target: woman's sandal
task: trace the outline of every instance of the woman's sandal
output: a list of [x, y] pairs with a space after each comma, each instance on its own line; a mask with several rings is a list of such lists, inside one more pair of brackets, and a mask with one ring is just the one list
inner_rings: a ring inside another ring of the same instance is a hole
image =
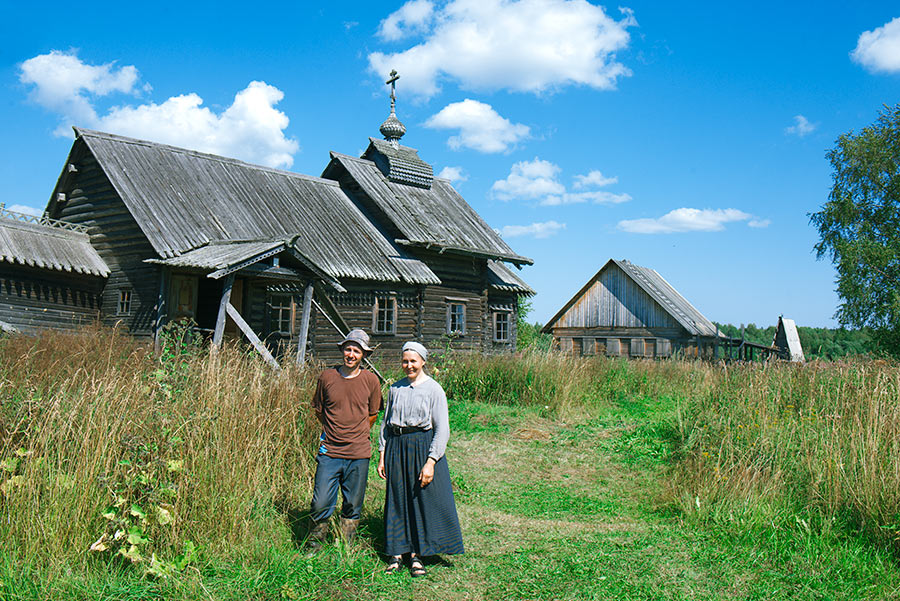
[[421, 577], [425, 576], [427, 572], [423, 563], [421, 559], [417, 556], [411, 558], [410, 569], [410, 573], [412, 577]]
[[394, 574], [400, 569], [402, 561], [402, 556], [392, 556], [389, 561], [387, 566], [385, 569], [385, 574]]

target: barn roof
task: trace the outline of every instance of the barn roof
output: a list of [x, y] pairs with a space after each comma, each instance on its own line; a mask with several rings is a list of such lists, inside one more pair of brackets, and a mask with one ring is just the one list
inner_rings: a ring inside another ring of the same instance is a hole
[[40, 223], [30, 223], [20, 220], [16, 214], [3, 210], [0, 214], [0, 260], [9, 263], [54, 270], [103, 277], [107, 277], [110, 272], [109, 268], [89, 242], [89, 237], [85, 232], [64, 229], [63, 224], [51, 225]]
[[334, 181], [246, 163], [238, 160], [111, 134], [76, 128], [77, 138], [87, 146], [157, 253], [164, 259], [178, 257], [195, 249], [209, 246], [202, 256], [208, 261], [216, 251], [229, 252], [235, 249], [222, 245], [209, 245], [214, 242], [275, 240], [291, 238], [295, 248], [317, 268], [334, 279], [347, 278], [423, 284], [440, 282], [432, 271], [382, 234], [361, 212]]
[[498, 261], [487, 260], [488, 274], [488, 283], [491, 288], [500, 291], [511, 292], [527, 296], [533, 296], [536, 292], [531, 288], [516, 274], [504, 264]]
[[773, 346], [783, 349], [784, 358], [794, 362], [803, 362], [805, 359], [798, 331], [794, 320], [780, 316], [773, 341]]
[[563, 307], [560, 311], [549, 320], [543, 331], [547, 332], [590, 287], [610, 265], [616, 265], [653, 299], [683, 327], [693, 336], [706, 336], [715, 337], [719, 334], [716, 326], [704, 316], [667, 282], [659, 273], [652, 269], [636, 265], [624, 259], [620, 260], [610, 259]]
[[456, 191], [447, 179], [434, 178], [429, 187], [410, 185], [392, 179], [381, 170], [377, 163], [391, 159], [384, 147], [395, 153], [415, 151], [402, 145], [394, 151], [389, 143], [371, 139], [371, 144], [362, 158], [331, 152], [332, 161], [323, 173], [324, 178], [335, 175], [335, 166], [342, 167], [373, 203], [372, 210], [388, 220], [388, 229], [397, 235], [397, 243], [406, 246], [433, 248], [438, 251], [458, 253], [485, 258], [502, 260], [518, 264], [532, 264], [533, 260], [516, 254], [503, 240], [468, 204]]

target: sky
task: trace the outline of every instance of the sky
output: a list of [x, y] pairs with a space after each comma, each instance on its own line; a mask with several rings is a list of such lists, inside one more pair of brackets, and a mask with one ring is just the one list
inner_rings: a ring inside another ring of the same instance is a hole
[[611, 257], [655, 269], [708, 318], [721, 323], [772, 325], [781, 314], [804, 326], [836, 327], [835, 273], [829, 259], [817, 260], [813, 248], [818, 239], [808, 217], [827, 201], [832, 171], [826, 155], [839, 135], [872, 124], [884, 106], [900, 103], [900, 6], [891, 2], [665, 3], [642, 0], [613, 4], [568, 0], [413, 0], [406, 2], [265, 3], [257, 6], [235, 3], [8, 3], [0, 28], [0, 107], [6, 142], [0, 149], [1, 201], [10, 209], [40, 213], [44, 208], [71, 146], [73, 125], [181, 146], [317, 176], [327, 166], [330, 151], [360, 155], [389, 113], [388, 72], [397, 69], [397, 114], [408, 130], [402, 140], [445, 177], [516, 252], [535, 261], [518, 273], [537, 291], [529, 320], [546, 323]]

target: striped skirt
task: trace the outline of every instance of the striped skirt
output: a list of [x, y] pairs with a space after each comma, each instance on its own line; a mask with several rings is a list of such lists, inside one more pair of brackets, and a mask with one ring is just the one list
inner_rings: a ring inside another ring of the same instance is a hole
[[434, 466], [434, 480], [424, 488], [419, 485], [418, 476], [428, 457], [429, 448], [433, 435], [432, 430], [398, 435], [388, 434], [385, 443], [385, 467], [387, 479], [384, 517], [385, 523], [385, 554], [390, 555], [400, 555], [411, 552], [424, 556], [443, 554], [461, 554], [464, 550], [446, 457], [442, 457]]

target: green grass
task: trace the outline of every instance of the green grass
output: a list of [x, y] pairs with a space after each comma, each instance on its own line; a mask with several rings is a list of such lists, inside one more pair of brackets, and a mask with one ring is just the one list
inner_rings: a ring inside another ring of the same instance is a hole
[[[0, 478], [23, 477], [0, 497], [0, 599], [245, 599], [268, 600], [299, 599], [548, 599], [704, 600], [709, 599], [890, 599], [900, 597], [900, 572], [892, 547], [853, 520], [858, 513], [824, 512], [797, 492], [795, 481], [783, 476], [781, 489], [725, 487], [715, 475], [764, 458], [787, 462], [807, 437], [822, 434], [821, 421], [796, 419], [819, 386], [848, 387], [842, 402], [860, 404], [873, 379], [883, 387], [891, 382], [868, 371], [728, 370], [693, 364], [571, 360], [557, 356], [496, 359], [440, 366], [450, 394], [451, 439], [448, 456], [467, 553], [429, 566], [428, 578], [383, 574], [381, 516], [384, 488], [372, 466], [359, 540], [350, 547], [335, 542], [310, 559], [298, 550], [298, 536], [309, 496], [314, 427], [299, 406], [311, 384], [308, 374], [275, 380], [251, 358], [227, 349], [213, 365], [227, 370], [223, 380], [202, 354], [170, 355], [163, 365], [122, 340], [67, 341], [66, 348], [0, 341], [0, 425], [5, 459], [24, 448], [20, 462]], [[198, 556], [183, 569], [158, 578], [118, 556], [89, 553], [86, 548], [103, 530], [108, 485], [124, 487], [119, 494], [174, 508], [175, 527], [151, 523], [146, 530], [159, 554], [171, 559], [188, 539], [198, 544]], [[756, 411], [771, 411], [768, 433], [749, 436], [737, 432]], [[184, 459], [182, 471], [168, 472], [165, 459]], [[57, 439], [49, 424], [79, 434]], [[103, 403], [81, 403], [83, 395], [102, 394]], [[783, 452], [758, 455], [764, 443]], [[161, 491], [171, 485], [177, 494], [170, 502]], [[92, 467], [104, 454], [105, 471]]]

